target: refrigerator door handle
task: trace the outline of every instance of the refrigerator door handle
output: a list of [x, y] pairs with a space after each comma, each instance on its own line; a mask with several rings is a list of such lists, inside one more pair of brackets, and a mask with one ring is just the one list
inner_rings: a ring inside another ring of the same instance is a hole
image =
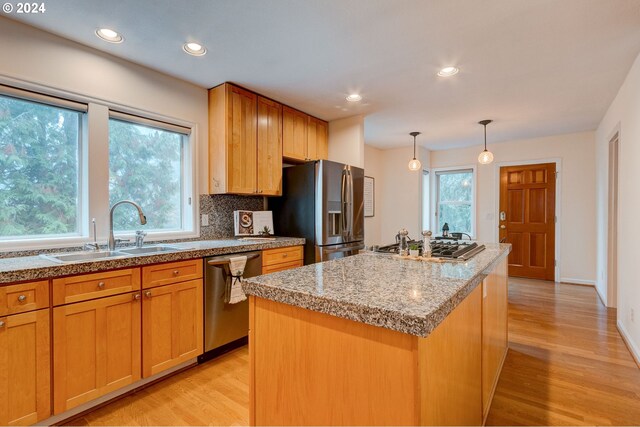
[[341, 222], [342, 228], [341, 232], [344, 237], [348, 231], [348, 227], [349, 225], [347, 215], [348, 217], [348, 202], [347, 198], [348, 186], [348, 172], [346, 169], [342, 171], [341, 192]]

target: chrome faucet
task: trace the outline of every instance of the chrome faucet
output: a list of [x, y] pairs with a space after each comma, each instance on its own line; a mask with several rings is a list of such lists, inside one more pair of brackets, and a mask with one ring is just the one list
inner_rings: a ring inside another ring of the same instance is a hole
[[116, 207], [122, 204], [131, 204], [137, 209], [141, 225], [145, 225], [147, 221], [142, 209], [139, 205], [132, 201], [128, 200], [123, 200], [118, 202], [117, 202], [112, 206], [110, 210], [109, 227], [109, 234], [108, 247], [110, 251], [115, 250], [116, 244], [116, 239], [114, 238], [113, 227], [113, 214]]

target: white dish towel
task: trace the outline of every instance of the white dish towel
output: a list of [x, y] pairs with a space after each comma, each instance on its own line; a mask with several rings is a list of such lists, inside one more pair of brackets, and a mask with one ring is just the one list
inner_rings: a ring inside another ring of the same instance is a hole
[[229, 304], [234, 304], [246, 300], [246, 296], [243, 291], [241, 285], [242, 275], [243, 275], [247, 260], [247, 256], [239, 256], [235, 257], [229, 257], [229, 266], [231, 274], [231, 290], [229, 300]]

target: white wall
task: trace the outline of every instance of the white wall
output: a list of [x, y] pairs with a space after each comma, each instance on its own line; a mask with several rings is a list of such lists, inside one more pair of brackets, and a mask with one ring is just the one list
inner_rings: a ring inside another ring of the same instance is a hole
[[383, 166], [383, 151], [365, 144], [364, 155], [364, 162], [365, 176], [374, 177], [374, 217], [365, 217], [365, 245], [369, 246], [383, 242], [390, 239], [383, 240], [381, 234], [382, 217], [380, 201], [382, 193], [381, 188], [383, 180], [384, 167]]
[[[481, 241], [494, 242], [497, 238], [498, 193], [497, 195], [500, 162], [525, 162], [536, 160], [561, 159], [559, 171], [561, 203], [556, 212], [560, 214], [560, 245], [559, 264], [561, 281], [576, 283], [595, 284], [596, 274], [595, 164], [595, 151], [594, 132], [584, 132], [571, 134], [493, 144], [488, 147], [494, 154], [494, 164], [477, 166], [477, 188], [476, 221], [477, 239]], [[482, 146], [477, 146], [452, 150], [435, 151], [431, 152], [431, 168], [437, 168], [476, 164]]]
[[[409, 232], [409, 236], [414, 239], [421, 239], [422, 197], [422, 172], [413, 172], [408, 169], [408, 163], [413, 156], [413, 146], [385, 150], [381, 150], [365, 145], [365, 174], [376, 178], [376, 204], [375, 209], [377, 219], [365, 219], [365, 241], [366, 245], [393, 243], [396, 234], [402, 228], [406, 228]], [[429, 151], [421, 147], [418, 147], [417, 155], [424, 168], [428, 168], [430, 157]], [[367, 235], [368, 230], [372, 235]]]
[[[638, 258], [637, 243], [640, 239], [640, 228], [637, 223], [640, 210], [638, 167], [640, 158], [640, 56], [637, 57], [617, 95], [597, 129], [596, 133], [597, 163], [598, 275], [598, 289], [607, 300], [614, 299], [614, 295], [607, 295], [607, 277], [608, 171], [608, 144], [615, 132], [619, 129], [619, 153], [618, 230], [620, 230], [618, 241], [618, 278], [617, 287], [618, 327], [634, 351], [636, 358], [640, 360], [640, 287], [638, 283]], [[606, 301], [609, 306], [615, 305], [615, 301]]]
[[0, 17], [0, 39], [2, 43], [2, 58], [0, 62], [0, 83], [11, 84], [21, 86], [21, 82], [34, 83], [50, 90], [46, 90], [55, 96], [59, 91], [75, 94], [79, 98], [88, 97], [121, 106], [123, 110], [131, 108], [157, 116], [195, 124], [200, 192], [207, 192], [208, 115], [207, 90], [186, 82], [101, 52], [12, 20]]
[[343, 163], [363, 168], [365, 163], [364, 142], [364, 117], [360, 115], [350, 117], [329, 122], [329, 130], [328, 159], [334, 161]]

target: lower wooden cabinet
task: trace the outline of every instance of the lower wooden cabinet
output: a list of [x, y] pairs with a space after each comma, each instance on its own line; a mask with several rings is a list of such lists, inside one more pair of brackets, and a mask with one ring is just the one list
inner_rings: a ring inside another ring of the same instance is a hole
[[135, 382], [141, 378], [140, 365], [141, 338], [140, 331], [141, 296], [139, 292], [135, 292], [57, 307], [53, 309], [53, 342], [54, 364], [53, 369], [54, 391], [54, 414], [58, 414], [91, 400]]
[[482, 302], [482, 387], [483, 417], [487, 416], [503, 363], [508, 347], [508, 331], [507, 327], [508, 309], [507, 263], [505, 259], [492, 273], [486, 277], [482, 284], [483, 295]]
[[203, 353], [203, 283], [201, 279], [157, 287], [143, 291], [143, 345], [142, 354], [143, 376], [148, 377], [196, 357]]
[[50, 416], [50, 332], [49, 309], [34, 311], [0, 318], [0, 397], [0, 425], [31, 425]]
[[266, 274], [286, 270], [303, 266], [303, 246], [290, 246], [292, 247], [287, 247], [263, 250], [262, 259], [262, 274]]

